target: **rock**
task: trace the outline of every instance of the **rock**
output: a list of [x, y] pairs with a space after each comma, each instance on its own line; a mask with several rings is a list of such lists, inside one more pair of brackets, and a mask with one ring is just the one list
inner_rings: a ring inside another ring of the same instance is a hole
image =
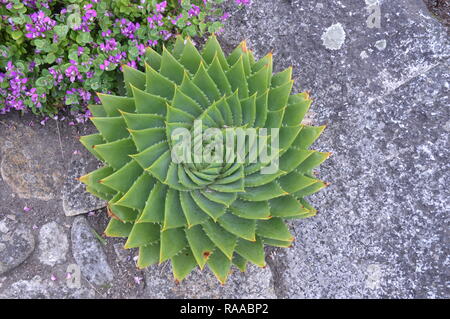
[[56, 298], [58, 299], [67, 298], [79, 299], [94, 298], [96, 293], [91, 289], [82, 288], [70, 289], [63, 283], [59, 284], [50, 280], [51, 279], [43, 280], [38, 274], [30, 280], [20, 280], [14, 283], [2, 293], [0, 293], [0, 299], [43, 299]]
[[63, 209], [66, 216], [73, 216], [90, 212], [91, 211], [99, 209], [106, 206], [106, 202], [86, 192], [85, 186], [77, 179], [90, 171], [86, 170], [90, 163], [92, 165], [95, 160], [92, 156], [87, 160], [80, 156], [75, 156], [71, 161], [67, 176], [63, 187], [62, 194]]
[[51, 266], [55, 266], [56, 264], [60, 264], [66, 261], [66, 255], [69, 248], [68, 237], [63, 228], [55, 222], [51, 222], [42, 226], [39, 232], [39, 259], [41, 263]]
[[166, 263], [159, 266], [151, 266], [145, 272], [146, 289], [145, 294], [145, 298], [156, 298], [160, 299], [173, 298], [199, 299], [204, 298], [237, 298], [262, 299], [277, 298], [274, 290], [272, 274], [269, 267], [263, 268], [259, 268], [254, 265], [249, 265], [247, 272], [243, 273], [238, 270], [233, 268], [233, 272], [229, 277], [225, 285], [221, 285], [212, 273], [206, 267], [202, 272], [198, 269], [194, 270], [190, 275], [180, 283], [175, 283], [170, 264]]
[[10, 137], [8, 131], [1, 137], [7, 140], [1, 148], [2, 155], [2, 159], [0, 163], [0, 173], [3, 179], [19, 197], [29, 199], [34, 198], [47, 201], [53, 199], [56, 195], [55, 191], [59, 189], [62, 178], [61, 171], [53, 168], [60, 166], [57, 163], [61, 156], [54, 147], [50, 147], [46, 144], [46, 140], [41, 138], [36, 131], [22, 124], [17, 124], [14, 131], [14, 136]]
[[24, 262], [32, 253], [35, 247], [35, 240], [30, 230], [21, 223], [12, 220], [7, 218], [0, 219], [0, 275], [9, 271], [15, 268]]
[[101, 286], [107, 284], [113, 280], [114, 275], [107, 261], [106, 255], [99, 241], [95, 236], [85, 217], [83, 216], [77, 216], [74, 220], [71, 232], [72, 250], [74, 258], [79, 267], [84, 278], [93, 284]]
[[124, 243], [118, 243], [114, 244], [114, 250], [116, 254], [119, 261], [122, 262], [126, 262], [130, 260], [131, 259], [127, 257], [129, 256], [128, 254], [129, 250], [126, 250], [124, 247]]
[[[316, 217], [290, 223], [292, 231], [297, 239], [292, 249], [273, 249], [268, 260], [274, 275], [274, 284], [277, 295], [284, 298], [448, 298], [446, 228], [448, 217], [448, 160], [450, 151], [447, 127], [449, 116], [448, 35], [447, 30], [430, 16], [421, 0], [378, 1], [374, 0], [322, 1], [323, 7], [317, 6], [318, 1], [293, 0], [281, 1], [260, 0], [234, 14], [227, 22], [219, 40], [225, 44], [228, 52], [243, 39], [259, 59], [272, 49], [275, 72], [293, 65], [294, 92], [310, 90], [313, 98], [314, 125], [327, 125], [326, 130], [312, 147], [321, 151], [331, 151], [334, 155], [316, 171], [321, 179], [332, 185], [307, 199], [319, 210]], [[340, 50], [327, 50], [321, 38], [324, 30], [339, 21], [348, 36]], [[372, 14], [375, 19], [380, 12], [380, 22], [368, 21]]]

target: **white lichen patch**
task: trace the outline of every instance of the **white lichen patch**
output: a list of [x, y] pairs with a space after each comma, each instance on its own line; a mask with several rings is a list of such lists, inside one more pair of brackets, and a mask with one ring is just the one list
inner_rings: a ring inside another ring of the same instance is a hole
[[321, 38], [323, 42], [323, 44], [327, 49], [334, 50], [340, 50], [345, 41], [346, 36], [345, 31], [343, 27], [340, 23], [337, 23], [330, 26], [330, 27], [326, 29]]
[[369, 57], [369, 56], [366, 51], [361, 51], [360, 55], [361, 59], [365, 59]]
[[387, 44], [387, 41], [385, 40], [380, 40], [375, 43], [375, 47], [380, 51], [382, 51], [386, 48]]

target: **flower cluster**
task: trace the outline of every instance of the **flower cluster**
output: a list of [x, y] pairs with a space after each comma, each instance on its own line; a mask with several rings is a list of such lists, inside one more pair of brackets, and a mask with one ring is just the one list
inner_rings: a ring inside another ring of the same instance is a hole
[[[121, 65], [125, 64], [137, 68], [143, 68], [145, 49], [149, 45], [159, 52], [164, 45], [170, 48], [174, 42], [174, 35], [179, 34], [193, 37], [220, 31], [229, 14], [216, 7], [224, 0], [127, 0], [117, 1], [95, 0], [67, 0], [63, 1], [47, 0], [0, 0], [0, 102], [0, 114], [4, 114], [12, 110], [35, 113], [52, 117], [61, 110], [65, 109], [82, 118], [88, 116], [85, 106], [96, 102], [95, 91], [116, 94], [121, 86], [118, 82]], [[250, 1], [240, 1], [240, 5]]]
[[45, 37], [45, 32], [54, 29], [52, 28], [56, 25], [56, 21], [47, 16], [43, 11], [39, 11], [29, 15], [32, 22], [25, 25], [25, 28], [27, 32], [25, 35], [28, 38], [33, 39], [39, 37]]
[[[0, 72], [0, 95], [4, 97], [2, 102], [4, 106], [0, 108], [0, 114], [5, 114], [9, 109], [23, 110], [32, 105], [39, 109], [43, 106], [39, 99], [45, 99], [45, 93], [38, 94], [36, 87], [28, 87], [27, 84], [29, 80], [20, 69], [16, 68], [10, 60], [6, 65], [5, 70], [7, 72]], [[8, 89], [4, 88], [4, 83], [8, 83]]]

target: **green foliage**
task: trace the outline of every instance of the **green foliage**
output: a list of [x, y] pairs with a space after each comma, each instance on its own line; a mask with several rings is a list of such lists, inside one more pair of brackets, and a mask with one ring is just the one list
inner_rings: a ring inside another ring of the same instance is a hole
[[85, 111], [86, 106], [95, 101], [94, 91], [120, 94], [121, 64], [127, 64], [133, 67], [143, 67], [145, 47], [150, 45], [159, 53], [164, 45], [169, 48], [173, 46], [176, 34], [194, 37], [203, 35], [208, 32], [217, 32], [222, 26], [219, 17], [223, 12], [215, 6], [223, 0], [211, 0], [205, 3], [201, 0], [168, 1], [165, 6], [161, 7], [162, 0], [150, 0], [143, 3], [139, 0], [98, 1], [82, 0], [49, 1], [45, 0], [27, 1], [15, 0], [5, 0], [0, 5], [0, 86], [0, 114], [15, 110], [26, 112], [30, 111], [40, 115], [53, 115], [62, 109], [67, 108], [75, 114], [79, 111]]
[[[272, 74], [272, 54], [267, 55], [257, 62], [243, 41], [229, 56], [225, 56], [216, 38], [212, 35], [200, 53], [189, 39], [178, 37], [173, 50], [163, 50], [161, 55], [147, 48], [145, 73], [125, 66], [124, 75], [128, 95], [124, 97], [100, 94], [101, 105], [91, 106], [92, 120], [100, 133], [82, 137], [81, 141], [91, 153], [103, 162], [104, 166], [82, 177], [88, 191], [108, 201], [108, 210], [112, 218], [105, 232], [108, 236], [127, 237], [125, 248], [139, 248], [138, 266], [142, 268], [171, 259], [175, 280], [183, 280], [197, 265], [202, 269], [207, 265], [221, 282], [225, 282], [233, 264], [244, 272], [249, 261], [263, 268], [265, 263], [264, 246], [289, 247], [294, 239], [285, 223], [286, 219], [304, 218], [315, 215], [316, 211], [304, 198], [327, 185], [315, 177], [312, 171], [330, 155], [309, 149], [325, 127], [302, 126], [301, 121], [312, 103], [307, 93], [292, 94], [291, 68], [276, 74]], [[279, 148], [271, 148], [279, 158], [279, 168], [272, 174], [262, 174], [260, 169], [268, 163], [253, 163], [247, 156], [242, 163], [233, 155], [226, 163], [176, 163], [170, 159], [174, 146], [171, 133], [177, 127], [192, 129], [195, 119], [202, 119], [204, 127], [217, 128], [222, 132], [230, 127], [279, 128]]]

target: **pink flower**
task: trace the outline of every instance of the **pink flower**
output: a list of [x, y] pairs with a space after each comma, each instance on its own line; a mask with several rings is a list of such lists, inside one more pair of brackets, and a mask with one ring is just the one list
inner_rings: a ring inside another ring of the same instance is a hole
[[140, 285], [141, 281], [142, 281], [142, 277], [135, 276], [134, 278], [134, 282], [138, 285]]
[[190, 17], [197, 16], [200, 14], [200, 8], [198, 6], [194, 5], [193, 4], [191, 8], [188, 12], [188, 13]]
[[223, 21], [226, 21], [230, 16], [231, 15], [227, 12], [226, 12], [219, 18]]
[[32, 211], [31, 210], [31, 208], [27, 206], [26, 206], [22, 209], [26, 212]]
[[162, 1], [164, 2], [158, 3], [156, 5], [156, 11], [159, 12], [164, 12], [167, 5], [167, 1]]

